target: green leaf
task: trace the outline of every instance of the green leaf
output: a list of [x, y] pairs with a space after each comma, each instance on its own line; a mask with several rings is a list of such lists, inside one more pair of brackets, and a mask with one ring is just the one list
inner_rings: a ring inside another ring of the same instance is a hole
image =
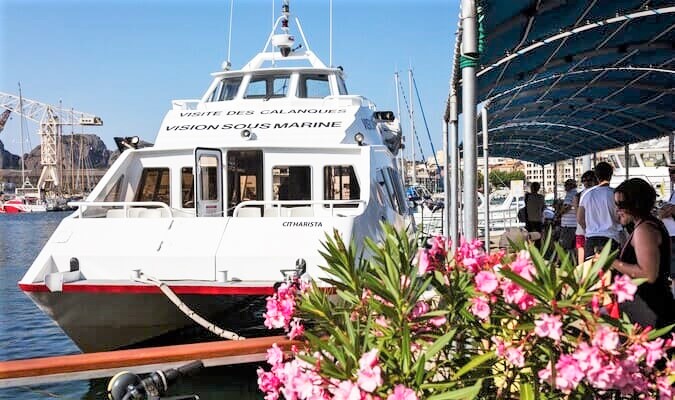
[[533, 386], [529, 383], [522, 383], [520, 386], [520, 399], [523, 400], [533, 400], [535, 399], [535, 395]]
[[474, 369], [488, 361], [496, 357], [496, 354], [492, 351], [487, 353], [481, 354], [473, 358], [466, 364], [455, 373], [454, 378], [457, 379]]
[[456, 333], [456, 329], [452, 329], [447, 333], [439, 338], [431, 345], [427, 348], [425, 354], [427, 359], [431, 359], [443, 348], [452, 340]]
[[470, 400], [475, 398], [479, 393], [481, 389], [482, 385], [482, 379], [480, 379], [473, 386], [459, 389], [443, 393], [438, 394], [427, 398], [427, 400]]
[[671, 331], [675, 325], [675, 324], [673, 324], [666, 327], [656, 330], [649, 332], [648, 336], [648, 340], [650, 341], [655, 339]]

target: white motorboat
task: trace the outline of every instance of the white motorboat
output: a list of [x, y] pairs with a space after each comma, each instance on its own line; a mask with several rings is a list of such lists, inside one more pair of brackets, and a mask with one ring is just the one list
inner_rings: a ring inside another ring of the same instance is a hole
[[342, 69], [324, 65], [306, 43], [299, 49], [288, 31], [288, 8], [284, 3], [284, 14], [278, 19], [265, 48], [241, 69], [214, 72], [213, 81], [200, 100], [176, 100], [161, 124], [154, 148], [134, 149], [137, 138], [117, 138], [120, 145], [127, 148], [73, 215], [63, 220], [19, 283], [20, 288], [73, 339], [83, 351], [97, 351], [147, 343], [152, 339], [191, 329], [197, 325], [174, 305], [157, 286], [165, 284], [182, 302], [204, 318], [241, 335], [246, 327], [261, 327], [265, 299], [287, 273], [305, 274], [315, 279], [326, 276], [318, 266], [326, 263], [318, 252], [325, 237], [336, 229], [347, 243], [354, 242], [363, 249], [364, 237], [379, 237], [383, 220], [400, 229], [406, 227], [408, 211], [395, 157], [400, 148], [400, 128], [392, 112], [378, 112], [370, 100], [347, 92]]

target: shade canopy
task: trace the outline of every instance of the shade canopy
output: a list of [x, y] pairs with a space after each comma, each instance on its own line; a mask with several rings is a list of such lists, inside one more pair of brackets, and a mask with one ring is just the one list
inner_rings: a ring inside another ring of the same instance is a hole
[[[484, 13], [483, 28], [487, 39], [477, 74], [478, 103], [486, 102], [489, 112], [489, 156], [514, 158], [544, 164], [672, 134], [675, 127], [675, 1], [622, 0], [483, 0], [478, 2]], [[482, 143], [480, 129], [477, 143]]]

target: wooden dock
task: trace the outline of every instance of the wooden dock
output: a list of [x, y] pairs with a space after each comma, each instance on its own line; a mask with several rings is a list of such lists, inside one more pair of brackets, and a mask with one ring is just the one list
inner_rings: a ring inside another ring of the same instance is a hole
[[201, 360], [206, 367], [258, 362], [266, 360], [266, 351], [275, 343], [284, 350], [289, 350], [294, 343], [299, 346], [300, 342], [290, 340], [284, 336], [256, 338], [237, 341], [224, 341], [113, 351], [60, 356], [0, 362], [0, 388], [109, 377], [121, 371], [128, 371], [139, 374], [151, 372], [160, 369], [175, 368], [193, 360]]

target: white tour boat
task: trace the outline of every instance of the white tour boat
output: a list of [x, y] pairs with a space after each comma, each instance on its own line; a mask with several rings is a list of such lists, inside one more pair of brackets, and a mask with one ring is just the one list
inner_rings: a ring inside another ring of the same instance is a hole
[[363, 248], [364, 237], [379, 237], [383, 220], [401, 229], [408, 225], [406, 200], [395, 158], [400, 146], [400, 128], [392, 112], [378, 112], [370, 100], [347, 92], [341, 67], [326, 66], [311, 52], [303, 35], [304, 47], [295, 47], [294, 39], [288, 32], [288, 6], [286, 2], [264, 50], [239, 70], [224, 70], [213, 74], [213, 81], [200, 100], [176, 100], [161, 124], [154, 147], [134, 150], [137, 137], [117, 141], [131, 150], [125, 150], [76, 212], [63, 220], [21, 280], [18, 286], [85, 351], [95, 351], [148, 343], [149, 339], [192, 329], [197, 325], [169, 299], [172, 293], [178, 296], [178, 303], [219, 326], [241, 335], [245, 327], [260, 327], [265, 298], [287, 274], [306, 274], [315, 279], [326, 275], [318, 266], [325, 264], [319, 253], [322, 241], [336, 229], [347, 243], [353, 242]]

